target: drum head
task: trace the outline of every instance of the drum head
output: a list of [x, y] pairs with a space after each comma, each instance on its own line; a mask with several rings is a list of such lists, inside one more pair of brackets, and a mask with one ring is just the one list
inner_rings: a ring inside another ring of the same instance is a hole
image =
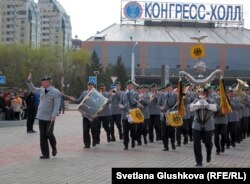
[[97, 90], [93, 89], [88, 93], [79, 105], [77, 109], [81, 112], [83, 116], [87, 117], [89, 120], [93, 120], [98, 114], [100, 112], [103, 110], [108, 101], [108, 99], [99, 93]]

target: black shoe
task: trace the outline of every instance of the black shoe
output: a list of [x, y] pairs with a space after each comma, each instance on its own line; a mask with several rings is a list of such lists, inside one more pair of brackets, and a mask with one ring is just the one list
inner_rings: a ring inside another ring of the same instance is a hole
[[91, 147], [89, 146], [84, 146], [85, 149], [89, 149]]
[[224, 147], [221, 147], [221, 152], [224, 153], [225, 149]]
[[177, 146], [178, 147], [180, 147], [182, 145], [178, 143]]
[[31, 130], [28, 130], [27, 133], [35, 133]]
[[232, 147], [235, 147], [236, 146], [235, 143], [232, 143]]
[[211, 156], [207, 156], [207, 159], [206, 160], [208, 164], [211, 160]]
[[184, 139], [183, 145], [184, 143], [184, 145], [188, 144], [188, 138]]
[[173, 143], [172, 145], [172, 149], [175, 150], [176, 148], [176, 147]]
[[170, 148], [166, 147], [161, 151], [169, 151], [169, 149]]
[[148, 140], [147, 142], [147, 138], [144, 138], [144, 144], [147, 144]]
[[32, 130], [32, 133], [36, 133], [38, 131]]
[[132, 141], [131, 143], [131, 147], [134, 148], [135, 146], [135, 141]]
[[115, 142], [116, 140], [115, 136], [114, 138], [113, 136], [110, 140], [110, 141]]
[[142, 145], [142, 142], [138, 142], [137, 145], [140, 146]]
[[128, 149], [127, 145], [125, 148], [124, 146], [124, 150], [128, 150]]
[[93, 140], [92, 145], [94, 148], [96, 146], [96, 142], [97, 141]]
[[52, 151], [52, 156], [56, 156], [57, 154], [57, 149], [55, 147]]
[[202, 166], [202, 163], [198, 163], [194, 166]]
[[107, 139], [107, 142], [110, 142], [111, 140], [109, 136]]
[[39, 159], [49, 159], [50, 157], [45, 155], [43, 155], [39, 157], [41, 158]]

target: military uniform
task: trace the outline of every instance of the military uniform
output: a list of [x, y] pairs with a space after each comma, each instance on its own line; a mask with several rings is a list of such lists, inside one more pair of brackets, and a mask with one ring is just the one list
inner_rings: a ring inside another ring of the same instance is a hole
[[141, 145], [142, 143], [141, 139], [141, 135], [143, 135], [144, 143], [145, 144], [147, 144], [148, 125], [150, 116], [149, 113], [148, 105], [149, 103], [149, 98], [148, 94], [144, 93], [146, 94], [140, 94], [139, 97], [139, 101], [142, 106], [143, 104], [143, 107], [140, 107], [140, 111], [141, 109], [143, 116], [144, 114], [144, 123], [136, 125], [136, 130], [138, 145]]
[[[84, 148], [90, 148], [91, 143], [90, 132], [91, 130], [92, 140], [92, 145], [93, 147], [97, 145], [96, 144], [98, 139], [98, 131], [97, 133], [98, 126], [96, 118], [91, 121], [83, 114], [82, 113], [83, 119], [83, 138]], [[89, 91], [85, 90], [87, 91], [83, 91], [79, 98], [74, 100], [73, 102], [77, 104], [80, 104], [81, 102], [89, 92]], [[94, 86], [94, 83], [90, 82], [88, 82], [88, 85], [90, 85]]]
[[231, 97], [233, 96], [229, 97], [230, 103], [231, 103], [233, 112], [229, 113], [228, 116], [228, 124], [227, 139], [226, 144], [227, 148], [230, 148], [230, 145], [234, 147], [235, 147], [236, 138], [237, 130], [237, 126], [239, 126], [239, 111], [238, 111], [241, 107], [242, 106], [239, 100], [235, 97]]
[[149, 141], [152, 142], [154, 141], [154, 128], [155, 130], [156, 136], [156, 140], [160, 140], [162, 139], [161, 135], [161, 131], [160, 114], [160, 110], [158, 105], [157, 105], [159, 97], [160, 97], [160, 93], [158, 92], [154, 93], [156, 94], [151, 94], [154, 95], [153, 99], [149, 99], [151, 100], [148, 107], [149, 107], [150, 118], [149, 123], [149, 128], [148, 126], [149, 132]]
[[[122, 119], [123, 133], [123, 137], [124, 149], [127, 150], [130, 139], [129, 138], [129, 134], [130, 132], [131, 143], [131, 147], [133, 148], [135, 147], [136, 133], [136, 128], [135, 124], [128, 121], [128, 119], [127, 115], [131, 109], [133, 109], [137, 107], [137, 101], [139, 100], [137, 92], [136, 92], [133, 90], [128, 91], [127, 89], [126, 93], [125, 91], [122, 96], [120, 101], [119, 106], [122, 110]], [[132, 84], [132, 81], [128, 81], [127, 84], [127, 86]]]
[[[192, 125], [193, 135], [193, 140], [194, 144], [193, 145], [196, 163], [197, 163], [196, 166], [201, 166], [202, 164], [203, 159], [202, 154], [201, 142], [202, 140], [205, 145], [207, 154], [207, 158], [206, 161], [209, 162], [211, 161], [211, 157], [212, 147], [213, 146], [212, 141], [212, 136], [215, 128], [214, 123], [214, 118], [213, 120], [214, 115], [214, 111], [216, 111], [217, 107], [214, 100], [210, 98], [200, 97], [199, 97], [191, 103], [190, 107], [190, 111], [195, 111], [195, 113], [194, 120]], [[207, 106], [200, 106], [196, 104], [203, 99], [203, 103], [205, 100], [207, 104], [209, 105]], [[213, 104], [215, 105], [210, 105]]]
[[97, 144], [101, 143], [100, 142], [101, 126], [102, 124], [102, 126], [106, 132], [107, 138], [107, 142], [110, 142], [111, 141], [110, 134], [110, 116], [111, 118], [110, 104], [111, 98], [110, 93], [105, 92], [100, 94], [102, 95], [108, 99], [108, 103], [100, 113], [98, 114], [97, 121], [98, 126], [97, 131], [98, 136], [97, 137]]
[[[169, 140], [168, 140], [170, 137], [171, 141], [172, 149], [175, 150], [175, 128], [170, 126], [168, 121], [165, 117], [164, 114], [165, 114], [169, 111], [176, 111], [178, 108], [176, 104], [177, 104], [177, 94], [172, 92], [169, 93], [165, 92], [166, 93], [162, 93], [158, 101], [158, 104], [156, 104], [160, 107], [163, 114], [163, 120], [161, 124], [162, 138], [164, 147], [163, 151], [168, 151], [169, 149], [168, 144], [169, 146]], [[169, 87], [167, 84], [166, 87]]]
[[[60, 91], [54, 87], [52, 86], [48, 87], [47, 89], [41, 88], [36, 88], [31, 81], [28, 81], [27, 84], [29, 88], [33, 93], [40, 94], [40, 102], [37, 110], [37, 114], [36, 116], [39, 121], [40, 139], [40, 145], [42, 154], [41, 159], [48, 158], [49, 158], [50, 155], [49, 150], [49, 143], [50, 143], [52, 150], [52, 155], [55, 156], [57, 152], [56, 145], [56, 139], [53, 132], [54, 130], [54, 121], [52, 121], [52, 119], [56, 119], [60, 106]], [[40, 80], [43, 81], [50, 80], [50, 78], [49, 77], [45, 77]]]
[[184, 139], [183, 143], [184, 145], [188, 143], [189, 124], [190, 116], [190, 108], [191, 100], [191, 96], [190, 94], [186, 94], [185, 97], [184, 102], [185, 104], [186, 114], [183, 118], [182, 116], [183, 122], [183, 126], [177, 127], [176, 130], [176, 134], [177, 146], [181, 146], [181, 134], [183, 134]]
[[119, 103], [121, 98], [123, 94], [123, 92], [121, 91], [117, 92], [113, 93], [115, 94], [111, 94], [111, 116], [110, 127], [111, 137], [111, 141], [115, 141], [116, 140], [115, 135], [115, 130], [114, 125], [115, 123], [117, 127], [119, 132], [119, 136], [120, 140], [123, 139], [122, 127], [121, 122], [121, 114], [122, 112], [120, 108], [119, 107]]
[[214, 114], [214, 122], [215, 126], [214, 137], [214, 141], [216, 149], [216, 154], [219, 155], [219, 154], [224, 152], [225, 148], [226, 140], [227, 136], [227, 132], [228, 120], [227, 115], [222, 114], [221, 107], [221, 102], [220, 104], [221, 99], [219, 95], [217, 95], [216, 94], [215, 99], [217, 106], [217, 110]]

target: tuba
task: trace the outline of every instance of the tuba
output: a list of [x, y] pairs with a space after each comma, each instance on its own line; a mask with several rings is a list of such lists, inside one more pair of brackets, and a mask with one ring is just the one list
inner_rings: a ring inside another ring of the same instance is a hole
[[247, 96], [243, 90], [243, 88], [248, 87], [250, 86], [244, 81], [240, 79], [237, 79], [238, 83], [236, 87], [234, 93], [235, 91], [235, 95], [240, 101], [242, 103], [246, 100]]

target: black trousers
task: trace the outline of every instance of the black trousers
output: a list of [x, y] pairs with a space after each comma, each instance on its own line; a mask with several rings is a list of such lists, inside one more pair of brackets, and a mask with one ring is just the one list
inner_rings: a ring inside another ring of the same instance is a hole
[[164, 147], [164, 148], [168, 148], [169, 142], [169, 137], [171, 140], [172, 147], [175, 143], [175, 128], [170, 126], [167, 126], [165, 120], [163, 121], [161, 121], [162, 138], [163, 143]]
[[122, 131], [121, 116], [121, 114], [116, 114], [111, 116], [110, 125], [110, 133], [112, 138], [115, 138], [115, 126], [114, 126], [116, 123], [116, 126], [119, 132], [119, 136], [121, 140], [123, 138]]
[[193, 138], [192, 133], [192, 126], [194, 118], [194, 116], [192, 116], [189, 118], [188, 125], [189, 129], [188, 127], [189, 131], [188, 129], [189, 138], [190, 142], [192, 142]]
[[26, 120], [27, 131], [32, 131], [33, 130], [33, 126], [35, 121], [36, 113], [36, 111], [29, 111], [28, 109], [27, 114], [27, 122]]
[[97, 120], [98, 127], [97, 132], [98, 136], [97, 141], [98, 144], [100, 141], [101, 127], [103, 127], [106, 132], [108, 143], [110, 140], [110, 125], [109, 127], [110, 116], [100, 116], [102, 117], [98, 117]]
[[249, 137], [250, 135], [250, 116], [248, 117], [247, 128], [247, 137]]
[[124, 137], [123, 142], [125, 147], [128, 147], [129, 141], [130, 141], [129, 136], [130, 133], [130, 137], [133, 143], [136, 139], [136, 125], [132, 123], [129, 123], [128, 120], [122, 120], [123, 130], [123, 139]]
[[154, 115], [150, 115], [150, 119], [148, 124], [148, 128], [149, 138], [150, 142], [153, 142], [154, 140], [154, 128], [155, 130], [156, 136], [156, 140], [161, 140], [161, 130], [160, 115], [156, 115], [158, 114]]
[[223, 149], [224, 151], [226, 141], [227, 131], [227, 124], [215, 124], [214, 139], [215, 146], [216, 148], [216, 152], [220, 153]]
[[241, 140], [246, 138], [247, 134], [248, 124], [248, 117], [242, 117], [241, 126]]
[[234, 146], [235, 145], [237, 128], [237, 123], [240, 123], [238, 122], [228, 122], [227, 135], [227, 137], [226, 144], [228, 148], [231, 144], [232, 145]]
[[183, 144], [187, 144], [188, 143], [188, 139], [189, 125], [189, 119], [183, 119], [183, 126], [179, 127], [176, 128], [176, 136], [177, 144], [180, 145], [181, 145], [181, 134], [183, 134], [184, 140]]
[[92, 140], [92, 141], [96, 143], [97, 141], [98, 136], [97, 131], [97, 122], [96, 120], [92, 121], [90, 121], [85, 117], [83, 117], [83, 142], [86, 147], [90, 147], [91, 143], [90, 132], [91, 130]]
[[49, 143], [50, 143], [52, 150], [56, 149], [56, 139], [53, 132], [54, 130], [54, 122], [42, 120], [39, 120], [40, 139], [40, 146], [42, 154], [42, 155], [47, 156], [49, 156], [50, 152], [49, 151]]
[[203, 141], [204, 145], [205, 144], [207, 155], [207, 157], [211, 157], [212, 148], [213, 144], [212, 141], [213, 131], [200, 131], [195, 129], [194, 128], [192, 133], [193, 135], [193, 140], [194, 144], [193, 145], [195, 157], [196, 163], [202, 163], [203, 159], [202, 153], [202, 149], [201, 142]]
[[145, 122], [141, 124], [137, 124], [136, 127], [136, 136], [138, 143], [139, 144], [143, 143], [142, 142], [141, 139], [142, 134], [145, 141], [146, 137], [147, 139], [148, 129], [148, 125], [149, 119], [145, 119], [144, 121]]

